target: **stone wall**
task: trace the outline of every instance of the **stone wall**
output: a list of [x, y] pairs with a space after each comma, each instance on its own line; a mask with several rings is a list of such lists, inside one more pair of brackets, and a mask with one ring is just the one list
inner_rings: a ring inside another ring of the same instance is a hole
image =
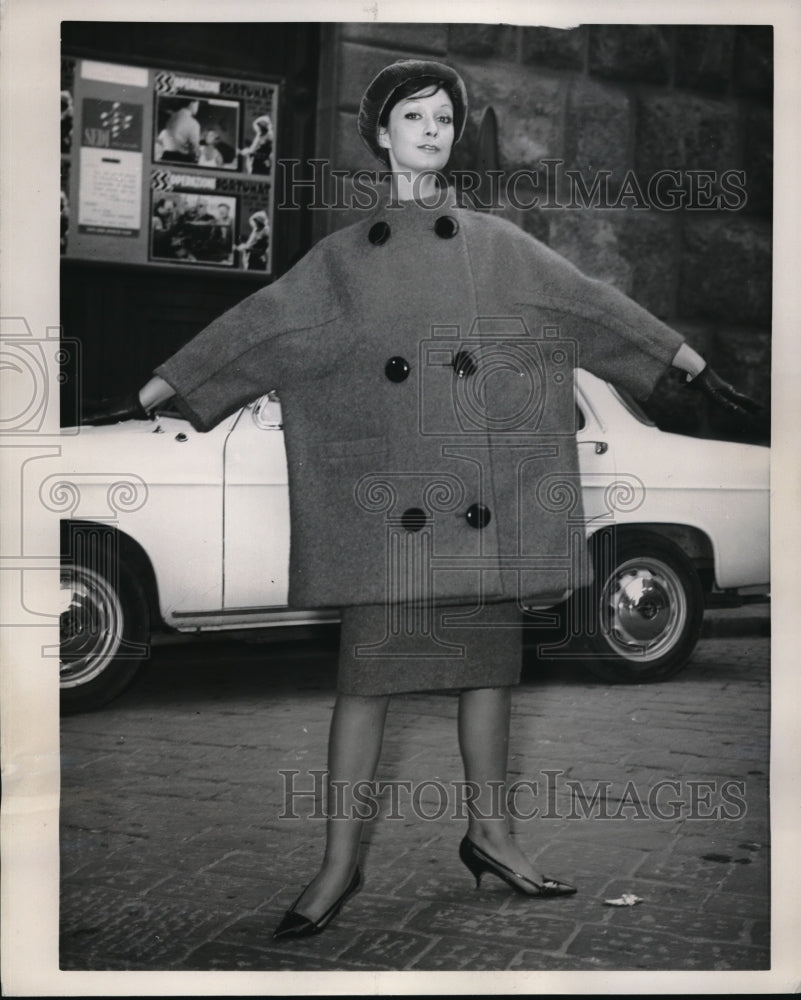
[[[475, 167], [480, 117], [489, 105], [497, 114], [499, 166], [507, 178], [517, 176], [515, 197], [504, 197], [500, 211], [595, 277], [606, 279], [682, 332], [721, 374], [766, 403], [770, 389], [772, 162], [772, 31], [770, 27], [607, 25], [579, 27], [571, 30], [488, 24], [396, 24], [352, 23], [325, 26], [318, 107], [318, 155], [343, 172], [377, 168], [356, 133], [356, 115], [363, 88], [382, 67], [400, 57], [430, 57], [450, 63], [463, 74], [472, 107], [463, 140], [455, 149], [450, 166], [457, 171]], [[755, 430], [727, 420], [668, 376], [648, 404], [660, 425], [683, 432], [764, 441], [767, 428]], [[353, 212], [343, 208], [316, 212], [316, 236], [353, 220]], [[347, 178], [339, 186], [347, 203]]]

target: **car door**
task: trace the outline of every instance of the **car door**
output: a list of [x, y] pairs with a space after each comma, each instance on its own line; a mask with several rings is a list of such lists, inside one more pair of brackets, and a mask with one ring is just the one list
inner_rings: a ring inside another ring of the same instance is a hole
[[280, 402], [270, 393], [244, 408], [226, 442], [224, 460], [223, 549], [223, 606], [226, 610], [285, 606], [287, 602], [290, 529], [287, 471]]
[[599, 521], [611, 522], [614, 509], [612, 502], [616, 471], [613, 451], [607, 429], [588, 395], [579, 384], [576, 393], [577, 442], [584, 514], [589, 534], [599, 526]]

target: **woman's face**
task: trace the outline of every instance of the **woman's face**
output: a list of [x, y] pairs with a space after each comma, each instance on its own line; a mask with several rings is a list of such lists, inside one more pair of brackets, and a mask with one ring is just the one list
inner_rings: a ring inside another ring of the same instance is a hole
[[391, 108], [386, 128], [379, 128], [379, 145], [387, 149], [392, 171], [406, 171], [416, 175], [428, 171], [442, 170], [448, 162], [454, 139], [453, 108], [451, 99], [445, 91], [441, 89], [428, 96], [415, 95], [402, 99]]

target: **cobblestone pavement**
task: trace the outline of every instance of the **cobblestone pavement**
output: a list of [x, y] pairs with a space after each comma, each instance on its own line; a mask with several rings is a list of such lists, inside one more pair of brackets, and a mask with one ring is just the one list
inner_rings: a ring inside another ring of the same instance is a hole
[[[326, 732], [333, 700], [334, 646], [330, 643], [268, 645], [217, 640], [162, 647], [132, 690], [100, 712], [66, 718], [62, 724], [61, 899], [61, 968], [67, 970], [765, 970], [770, 966], [770, 910], [768, 786], [770, 701], [767, 620], [727, 612], [708, 630], [684, 673], [658, 686], [606, 685], [574, 665], [527, 663], [523, 684], [515, 693], [509, 780], [538, 783], [520, 786], [516, 837], [540, 870], [578, 884], [575, 897], [547, 901], [522, 898], [488, 875], [479, 891], [456, 855], [464, 823], [448, 818], [462, 774], [456, 739], [456, 698], [444, 693], [397, 696], [390, 706], [379, 780], [414, 783], [418, 816], [403, 785], [395, 784], [400, 820], [381, 816], [369, 826], [362, 858], [365, 886], [321, 936], [293, 943], [272, 941], [272, 929], [316, 868], [323, 848], [324, 822], [280, 818], [287, 804], [284, 771], [295, 771], [295, 790], [310, 790], [325, 761]], [[308, 816], [315, 805], [309, 795], [294, 800], [296, 814]], [[627, 892], [642, 899], [634, 906], [606, 905]], [[449, 791], [445, 802], [435, 780]]]

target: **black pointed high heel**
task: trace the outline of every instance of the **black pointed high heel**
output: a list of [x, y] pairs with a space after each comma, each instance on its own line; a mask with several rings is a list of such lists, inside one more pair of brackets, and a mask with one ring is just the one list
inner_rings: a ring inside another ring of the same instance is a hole
[[542, 876], [542, 883], [535, 882], [522, 874], [514, 872], [511, 868], [494, 859], [479, 848], [466, 835], [461, 842], [459, 850], [460, 859], [476, 878], [476, 888], [480, 887], [481, 876], [488, 871], [504, 881], [519, 893], [533, 897], [554, 897], [574, 895], [577, 891], [576, 887], [562, 881]]
[[303, 938], [318, 934], [329, 924], [337, 914], [346, 901], [358, 892], [361, 887], [362, 881], [360, 869], [357, 867], [352, 879], [342, 894], [316, 922], [295, 911], [295, 907], [303, 892], [287, 911], [273, 934], [273, 939], [296, 938]]

